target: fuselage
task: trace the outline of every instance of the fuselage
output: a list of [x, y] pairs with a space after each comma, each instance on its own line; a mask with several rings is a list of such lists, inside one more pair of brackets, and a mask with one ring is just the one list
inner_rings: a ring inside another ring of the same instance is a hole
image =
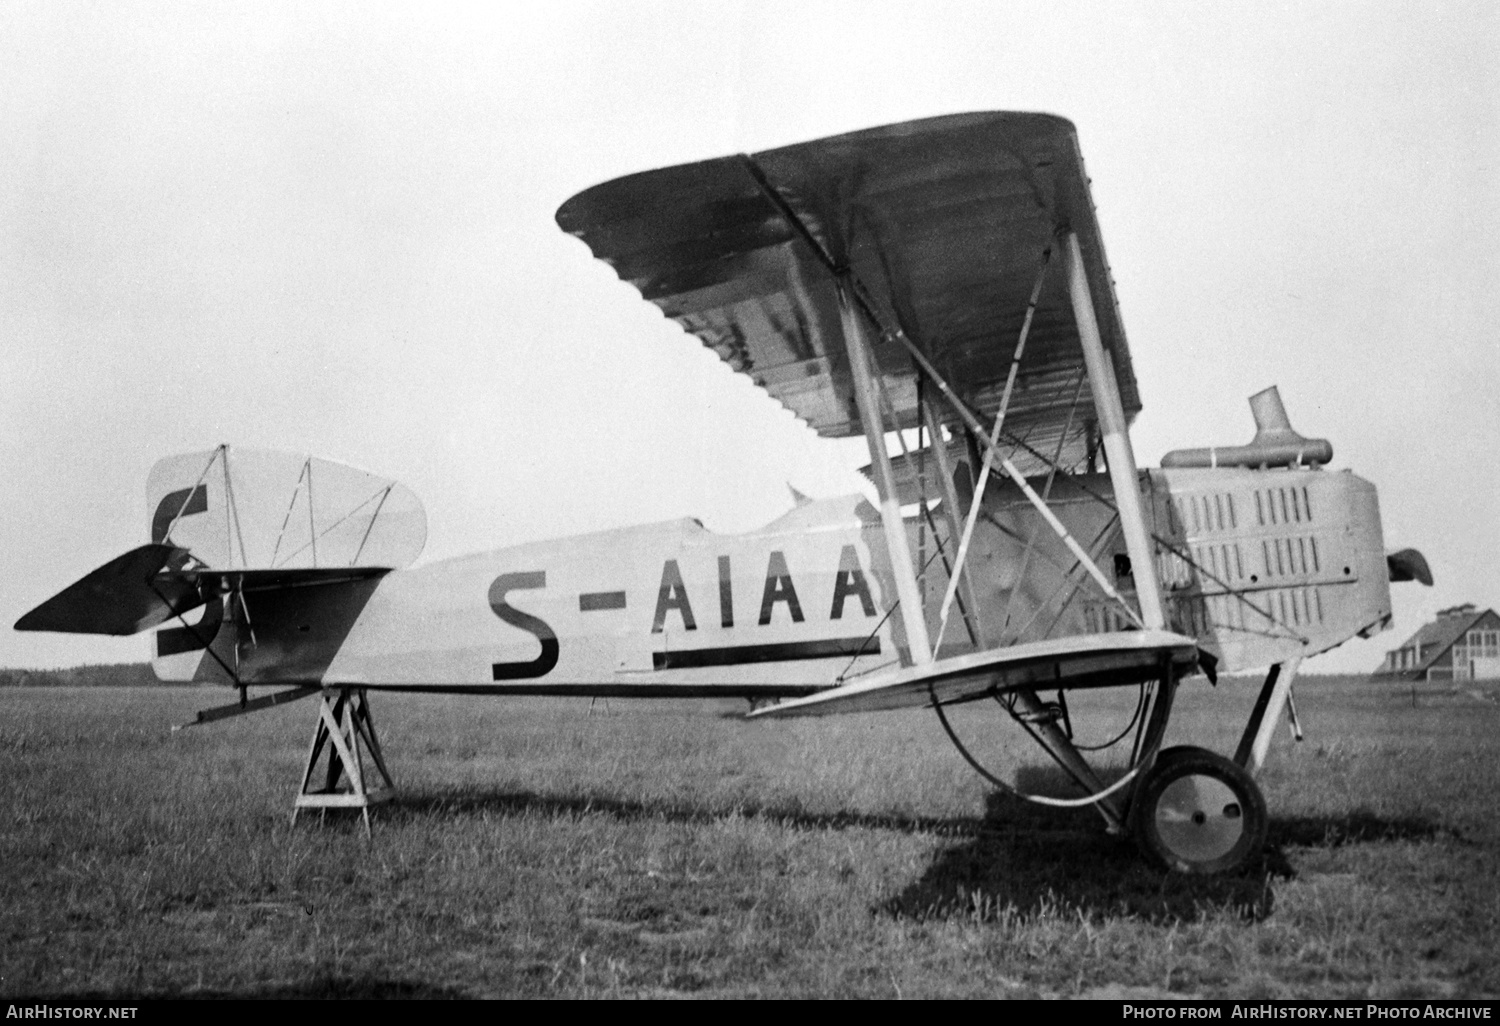
[[[804, 503], [760, 530], [725, 536], [691, 518], [526, 544], [387, 573], [379, 579], [248, 593], [209, 609], [196, 630], [212, 640], [214, 659], [180, 627], [159, 632], [157, 670], [165, 679], [230, 680], [228, 666], [246, 683], [320, 682], [397, 689], [540, 694], [770, 697], [804, 695], [910, 661], [879, 513], [863, 496], [851, 495]], [[1140, 477], [1149, 530], [1155, 537], [1170, 629], [1194, 638], [1229, 672], [1325, 651], [1354, 635], [1382, 629], [1391, 610], [1374, 487], [1350, 473], [1303, 469], [1204, 468], [1146, 471]], [[907, 521], [929, 635], [942, 638], [938, 656], [1130, 628], [1129, 617], [1098, 590], [1013, 484], [991, 484], [966, 564], [974, 608], [958, 607], [941, 633], [938, 616], [954, 550], [943, 518], [918, 514]], [[1056, 479], [1048, 503], [1128, 602], [1134, 602], [1133, 572], [1108, 498], [1107, 480], [1100, 475]]]
[[326, 681], [376, 684], [462, 684], [512, 692], [567, 693], [617, 687], [621, 693], [697, 694], [726, 689], [745, 694], [800, 695], [835, 683], [840, 677], [899, 661], [896, 638], [884, 617], [890, 577], [878, 540], [878, 516], [861, 496], [809, 502], [754, 533], [721, 536], [689, 518], [559, 540], [538, 542], [395, 573], [383, 580], [327, 671]]
[[[724, 536], [686, 519], [527, 544], [390, 572], [362, 592], [353, 586], [245, 596], [254, 633], [230, 616], [213, 626], [216, 650], [249, 684], [314, 679], [376, 687], [551, 694], [705, 695], [800, 696], [901, 659], [900, 628], [887, 615], [892, 587], [875, 509], [860, 495], [803, 504], [759, 531]], [[228, 680], [222, 668], [202, 653], [182, 652], [156, 660], [159, 674]], [[321, 668], [305, 659], [317, 632], [343, 628]]]

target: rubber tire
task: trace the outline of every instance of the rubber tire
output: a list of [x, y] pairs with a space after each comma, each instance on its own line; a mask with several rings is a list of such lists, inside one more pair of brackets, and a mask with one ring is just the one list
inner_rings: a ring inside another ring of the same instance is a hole
[[[1129, 814], [1129, 826], [1136, 843], [1149, 861], [1164, 869], [1189, 875], [1233, 874], [1261, 853], [1267, 838], [1269, 823], [1265, 799], [1251, 775], [1234, 761], [1198, 747], [1177, 747], [1160, 751], [1152, 768], [1135, 790]], [[1208, 818], [1224, 797], [1223, 814]]]

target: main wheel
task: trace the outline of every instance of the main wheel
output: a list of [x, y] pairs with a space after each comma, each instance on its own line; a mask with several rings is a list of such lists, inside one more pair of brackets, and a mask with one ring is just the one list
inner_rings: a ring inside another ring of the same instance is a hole
[[1206, 875], [1234, 872], [1262, 850], [1268, 833], [1268, 817], [1263, 795], [1251, 776], [1238, 763], [1196, 746], [1162, 750], [1150, 772], [1137, 787], [1130, 808], [1130, 828], [1137, 843], [1150, 860], [1167, 869], [1187, 874]]

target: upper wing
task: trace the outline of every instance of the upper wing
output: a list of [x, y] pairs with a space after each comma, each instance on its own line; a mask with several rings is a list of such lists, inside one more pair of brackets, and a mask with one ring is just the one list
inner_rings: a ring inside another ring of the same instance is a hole
[[[1033, 285], [1059, 230], [1077, 233], [1104, 345], [1112, 354], [1126, 415], [1140, 410], [1136, 384], [1073, 125], [1053, 115], [999, 112], [952, 115], [862, 131], [749, 155], [727, 157], [627, 176], [585, 190], [561, 205], [556, 220], [667, 314], [825, 436], [840, 437], [862, 433], [840, 329], [834, 274], [847, 268], [881, 330], [873, 349], [878, 372], [902, 427], [918, 424], [917, 375], [909, 353], [889, 336], [899, 331], [916, 343], [973, 410], [995, 415]], [[1077, 462], [1086, 453], [1085, 417], [1067, 426], [1073, 401], [1092, 401], [1063, 272], [1055, 266], [1044, 283], [1007, 420], [1009, 435], [1050, 456], [1066, 429], [1062, 461]], [[1017, 465], [1039, 467], [1018, 452]]]
[[786, 700], [750, 713], [750, 717], [787, 717], [883, 710], [960, 702], [1019, 688], [1040, 689], [1115, 685], [1159, 677], [1165, 660], [1170, 660], [1179, 675], [1192, 671], [1201, 661], [1195, 640], [1167, 631], [1148, 630], [1066, 637], [1022, 644], [951, 658], [926, 665], [893, 669], [803, 698]]

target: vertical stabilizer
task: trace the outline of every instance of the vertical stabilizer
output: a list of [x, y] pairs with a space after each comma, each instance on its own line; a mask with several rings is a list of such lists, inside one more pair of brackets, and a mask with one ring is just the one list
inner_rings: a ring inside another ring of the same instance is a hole
[[[328, 621], [328, 597], [337, 594], [339, 609], [362, 607], [374, 585], [364, 577], [338, 587], [306, 588], [312, 580], [299, 579], [298, 590], [281, 594], [296, 574], [317, 571], [320, 583], [339, 570], [400, 569], [410, 565], [420, 553], [426, 538], [426, 513], [415, 494], [397, 482], [349, 466], [301, 454], [223, 446], [165, 458], [152, 467], [147, 482], [147, 511], [152, 542], [186, 551], [173, 569], [204, 572], [204, 592], [197, 608], [162, 625], [153, 638], [152, 665], [160, 680], [230, 682], [227, 666], [243, 677], [260, 673], [271, 679], [291, 666], [301, 667], [317, 642], [310, 627]], [[276, 632], [294, 604], [288, 595], [317, 598], [319, 615], [291, 627], [288, 640]], [[272, 658], [271, 639], [285, 650]], [[312, 660], [325, 666], [331, 652]], [[350, 626], [339, 619], [340, 632]]]

